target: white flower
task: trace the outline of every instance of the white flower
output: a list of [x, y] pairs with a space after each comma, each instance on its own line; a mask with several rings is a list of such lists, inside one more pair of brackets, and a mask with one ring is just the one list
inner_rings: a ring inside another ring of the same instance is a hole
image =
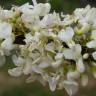
[[91, 34], [91, 36], [92, 40], [87, 43], [86, 46], [89, 48], [96, 48], [96, 30], [93, 30]]
[[96, 40], [96, 30], [93, 30], [91, 36], [92, 39]]
[[77, 71], [81, 73], [83, 73], [85, 70], [85, 68], [82, 57], [80, 57], [76, 62]]
[[39, 42], [41, 35], [39, 32], [35, 32], [35, 34], [33, 38], [34, 41]]
[[85, 45], [89, 48], [96, 48], [96, 40], [93, 40], [89, 42]]
[[56, 62], [52, 62], [52, 66], [55, 68], [58, 68], [62, 63], [62, 59], [58, 60], [54, 61]]
[[9, 51], [13, 49], [15, 46], [13, 43], [13, 41], [11, 37], [8, 38], [8, 36], [1, 44], [1, 48], [6, 49], [4, 50], [9, 50]]
[[34, 5], [34, 9], [33, 12], [39, 16], [43, 16], [49, 13], [51, 8], [50, 4], [49, 3], [45, 3], [45, 4], [40, 3], [38, 4], [35, 6]]
[[85, 68], [83, 62], [83, 60], [81, 54], [81, 46], [78, 44], [75, 45], [70, 48], [72, 49], [65, 49], [63, 53], [65, 58], [65, 59], [74, 60], [76, 62], [77, 70], [80, 72], [84, 72]]
[[1, 23], [0, 24], [0, 37], [1, 39], [5, 39], [11, 36], [12, 31], [12, 27], [9, 23], [3, 22]]
[[63, 53], [57, 53], [55, 57], [56, 60], [59, 60], [63, 58]]
[[12, 58], [14, 65], [15, 63], [16, 68], [10, 69], [9, 68], [8, 72], [11, 76], [18, 77], [22, 75], [23, 73], [23, 67], [25, 63], [25, 61], [22, 57], [18, 57], [15, 55], [13, 55]]
[[30, 3], [27, 3], [19, 7], [19, 10], [25, 14], [30, 13], [32, 12], [33, 8], [33, 6], [31, 5], [28, 4]]
[[12, 58], [14, 64], [19, 67], [20, 66], [22, 66], [25, 62], [24, 58], [20, 57], [17, 57], [16, 55], [13, 55]]
[[54, 60], [50, 57], [52, 56], [44, 56], [46, 57], [42, 57], [40, 62], [38, 66], [40, 66], [38, 67], [42, 69], [47, 68], [51, 66], [51, 62]]
[[59, 81], [59, 76], [55, 77], [48, 77], [48, 81], [49, 85], [51, 91], [55, 91], [57, 85], [58, 79]]
[[81, 29], [79, 29], [81, 33], [82, 34], [87, 33], [90, 29], [90, 25], [84, 21], [80, 20], [82, 21], [79, 21], [80, 25], [82, 26]]
[[21, 18], [27, 28], [31, 29], [33, 28], [31, 28], [33, 24], [35, 26], [37, 23], [38, 25], [39, 19], [39, 17], [34, 15], [33, 13], [25, 13], [27, 14], [22, 14]]
[[14, 17], [13, 16], [13, 11], [11, 10], [0, 10], [0, 19], [2, 20], [10, 18]]
[[[87, 72], [85, 75], [83, 71], [90, 69], [92, 66], [92, 72], [95, 78], [96, 76], [96, 70], [94, 70], [96, 66], [95, 59], [96, 61], [96, 12], [96, 8], [90, 8], [92, 7], [88, 6], [85, 8], [76, 8], [76, 9], [72, 15], [68, 14], [69, 15], [62, 15], [62, 16], [54, 11], [53, 13], [50, 13], [50, 9], [51, 7], [49, 3], [45, 3], [45, 4], [41, 3], [37, 4], [36, 0], [32, 0], [33, 2], [33, 6], [28, 3], [27, 3], [19, 7], [14, 6], [11, 10], [5, 10], [1, 8], [0, 9], [0, 66], [2, 66], [5, 62], [6, 56], [11, 56], [12, 58], [13, 63], [16, 67], [17, 68], [9, 69], [8, 71], [9, 75], [17, 77], [22, 75], [22, 74], [30, 76], [27, 80], [27, 82], [30, 82], [36, 80], [38, 81], [45, 86], [46, 83], [48, 83], [51, 91], [55, 91], [57, 88], [61, 89], [65, 88], [69, 95], [71, 96], [75, 94], [78, 88], [77, 80], [81, 81], [81, 83], [84, 87], [88, 82]], [[27, 43], [25, 45], [21, 44], [14, 44], [14, 39], [18, 39], [13, 37], [13, 35], [19, 39], [17, 40], [23, 40]], [[92, 61], [89, 62], [90, 56], [91, 55], [92, 55], [94, 60]], [[84, 66], [87, 64], [87, 63], [93, 65], [88, 67]], [[22, 34], [24, 38], [19, 38]], [[94, 52], [89, 49], [90, 48], [95, 51]], [[86, 47], [84, 47], [86, 42]]]
[[83, 59], [88, 59], [89, 55], [90, 54], [87, 53], [83, 54]]
[[74, 32], [73, 28], [69, 27], [68, 27], [64, 30], [63, 28], [58, 34], [58, 38], [63, 41], [66, 42], [70, 42], [72, 40], [74, 33]]
[[94, 59], [95, 61], [96, 59], [96, 52], [93, 52], [92, 55]]
[[45, 46], [45, 50], [50, 52], [55, 53], [54, 48], [55, 50], [55, 46], [53, 42], [49, 43]]
[[23, 40], [27, 43], [28, 43], [32, 42], [33, 38], [31, 34], [32, 33], [29, 33], [25, 35], [25, 40]]
[[25, 58], [25, 62], [26, 61], [23, 68], [23, 72], [25, 75], [29, 75], [27, 74], [32, 73], [32, 59], [30, 58]]
[[79, 58], [81, 54], [81, 48], [80, 44], [77, 44], [73, 46], [69, 49], [65, 49], [63, 53], [65, 58], [68, 59], [70, 59], [75, 60]]
[[73, 19], [70, 15], [66, 15], [63, 17], [65, 17], [63, 21], [62, 20], [62, 24], [66, 26], [67, 25], [71, 25], [74, 21], [74, 17]]
[[43, 72], [43, 71], [39, 66], [35, 65], [32, 66], [32, 71], [38, 74], [42, 74]]
[[10, 69], [9, 68], [8, 73], [12, 76], [18, 77], [22, 75], [22, 67], [15, 67], [17, 68]]
[[64, 80], [64, 87], [65, 89], [69, 95], [70, 96], [74, 95], [77, 91], [78, 89], [78, 84], [74, 81], [72, 81]]
[[96, 16], [96, 8], [93, 8], [89, 10], [86, 15], [85, 20], [90, 23], [94, 23], [94, 20], [96, 20], [95, 18]]
[[60, 24], [60, 20], [59, 13], [58, 15], [55, 11], [53, 14], [49, 14], [45, 15], [43, 19], [42, 19], [40, 23], [41, 27], [47, 28], [45, 27], [51, 27], [55, 25]]
[[74, 80], [80, 77], [80, 73], [77, 71], [69, 71], [67, 74], [67, 79], [70, 80]]
[[86, 13], [88, 13], [88, 11], [92, 8], [90, 7], [92, 6], [88, 5], [84, 8], [76, 8], [76, 11], [75, 9], [74, 14], [76, 19], [84, 19], [85, 15], [86, 17]]

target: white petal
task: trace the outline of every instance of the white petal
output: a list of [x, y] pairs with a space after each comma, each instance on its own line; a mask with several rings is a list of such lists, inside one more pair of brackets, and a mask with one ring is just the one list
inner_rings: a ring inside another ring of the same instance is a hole
[[75, 57], [74, 51], [73, 51], [69, 49], [65, 49], [63, 53], [65, 58], [66, 59], [70, 59], [75, 60], [76, 59], [76, 55]]
[[89, 53], [84, 53], [83, 55], [83, 59], [88, 59], [89, 55]]
[[78, 84], [77, 83], [73, 81], [69, 81], [65, 80], [64, 83], [64, 87], [67, 92], [69, 95], [70, 96], [74, 95], [77, 91], [78, 89]]
[[28, 4], [30, 3], [27, 3], [19, 7], [19, 10], [25, 14], [26, 13], [30, 13], [30, 11], [32, 11], [33, 6], [31, 5]]
[[57, 83], [57, 81], [55, 77], [50, 77], [48, 78], [49, 86], [51, 91], [55, 91]]
[[47, 15], [45, 15], [41, 21], [40, 23], [41, 27], [48, 27], [46, 26], [51, 25], [53, 20], [51, 16], [53, 15], [49, 14]]
[[34, 13], [40, 15], [38, 16], [43, 16], [47, 14], [48, 13], [49, 13], [51, 7], [49, 3], [45, 3], [45, 4], [40, 3], [38, 4], [34, 7]]
[[96, 59], [96, 52], [93, 52], [92, 55], [94, 59], [95, 61]]
[[32, 72], [32, 68], [31, 64], [25, 64], [24, 68], [23, 69], [23, 73], [26, 75], [30, 74]]
[[76, 62], [77, 71], [81, 73], [83, 73], [85, 71], [85, 67], [83, 63], [83, 59], [80, 57]]
[[42, 61], [38, 66], [41, 68], [46, 68], [50, 66], [49, 62], [47, 61]]
[[55, 68], [59, 67], [62, 63], [62, 59], [58, 60], [54, 61], [56, 62], [52, 62], [52, 66]]
[[72, 28], [71, 27], [67, 27], [66, 30], [61, 30], [58, 35], [58, 38], [63, 41], [68, 42], [71, 40], [72, 40], [72, 38], [74, 34], [74, 32]]
[[93, 30], [92, 33], [91, 37], [93, 37], [91, 38], [96, 40], [96, 30]]
[[67, 74], [67, 79], [69, 80], [73, 80], [79, 78], [80, 74], [78, 71], [69, 71]]
[[34, 39], [37, 43], [38, 42], [40, 41], [41, 34], [39, 32], [35, 32]]
[[81, 45], [80, 44], [76, 44], [70, 47], [72, 50], [73, 51], [78, 55], [80, 55], [82, 48], [81, 50]]
[[49, 43], [45, 46], [45, 50], [55, 53], [54, 50], [54, 43]]
[[43, 73], [42, 69], [38, 66], [37, 65], [33, 65], [32, 67], [32, 71], [36, 73], [41, 74]]
[[29, 34], [25, 34], [25, 38], [27, 39], [23, 40], [27, 43], [32, 42], [33, 38], [31, 34], [32, 33], [27, 33]]
[[1, 43], [1, 47], [10, 51], [11, 50], [16, 46], [12, 44], [14, 43], [13, 42], [12, 38], [8, 38], [6, 39]]
[[4, 39], [3, 38], [5, 39], [9, 37], [10, 35], [11, 37], [12, 27], [9, 23], [3, 22], [1, 23], [0, 24], [0, 38]]
[[66, 59], [70, 59], [74, 60], [78, 59], [81, 54], [81, 46], [78, 44], [77, 44], [73, 46], [72, 45], [70, 49], [65, 49], [63, 52], [64, 56]]
[[13, 16], [13, 11], [11, 10], [0, 10], [0, 19], [6, 19], [14, 17]]
[[96, 40], [94, 40], [89, 42], [85, 45], [89, 48], [96, 48]]
[[58, 14], [54, 12], [53, 14], [49, 14], [45, 15], [43, 19], [42, 19], [40, 23], [41, 27], [45, 27], [43, 28], [50, 26], [50, 27], [55, 25], [59, 23], [60, 22], [60, 18]]
[[56, 60], [61, 59], [62, 59], [63, 55], [63, 53], [57, 53], [55, 57]]
[[27, 75], [32, 72], [32, 59], [28, 58], [27, 57], [25, 61], [26, 61], [24, 68], [23, 66], [23, 73]]
[[93, 23], [94, 20], [96, 16], [96, 8], [91, 8], [93, 9], [90, 9], [87, 13], [85, 18], [87, 22], [89, 22]]
[[23, 58], [19, 57], [18, 57], [15, 55], [13, 55], [12, 58], [13, 61], [16, 66], [20, 66], [24, 64], [25, 60]]
[[17, 77], [22, 75], [22, 67], [15, 67], [17, 68], [9, 69], [8, 72], [11, 76], [13, 76]]

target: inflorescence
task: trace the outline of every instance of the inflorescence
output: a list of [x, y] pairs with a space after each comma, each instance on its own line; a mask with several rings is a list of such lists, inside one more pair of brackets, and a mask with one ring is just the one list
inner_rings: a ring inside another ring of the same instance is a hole
[[0, 8], [0, 66], [1, 66], [5, 63], [7, 55], [8, 57], [9, 55], [12, 59], [13, 64], [14, 63], [16, 67], [8, 70], [8, 73], [13, 76], [18, 77], [24, 74], [29, 76], [27, 80], [27, 82], [31, 82], [35, 80], [39, 81], [39, 82], [45, 86], [48, 83], [51, 91], [55, 91], [57, 89], [61, 89], [65, 88], [65, 89], [68, 93], [70, 96], [74, 94], [77, 90], [79, 85], [79, 83], [84, 86], [86, 86], [88, 82], [88, 77], [89, 73], [93, 74], [93, 75], [96, 79], [96, 8], [92, 8], [88, 5], [87, 7], [83, 8], [76, 8], [72, 14], [68, 14], [64, 15], [62, 12], [61, 14], [54, 12], [50, 12], [51, 6], [49, 3], [39, 3], [37, 4], [36, 0], [33, 0], [33, 6], [28, 3], [27, 3], [19, 7], [18, 6], [14, 6], [9, 10], [7, 10]]

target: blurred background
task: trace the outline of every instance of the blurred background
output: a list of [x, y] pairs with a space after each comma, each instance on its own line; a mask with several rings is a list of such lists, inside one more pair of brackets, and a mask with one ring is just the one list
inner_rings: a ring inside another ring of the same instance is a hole
[[[17, 78], [16, 78], [9, 76], [7, 72], [9, 70], [7, 69], [12, 67], [11, 61], [10, 63], [10, 59], [8, 63], [7, 61], [6, 64], [4, 67], [0, 68], [0, 96], [68, 96], [68, 95], [65, 90], [61, 90], [57, 91], [57, 89], [55, 92], [51, 92], [48, 88], [48, 86], [44, 87], [39, 83], [38, 82], [28, 83], [27, 85], [25, 81], [27, 77], [21, 76], [23, 77]], [[50, 0], [48, 1], [50, 2], [52, 6], [52, 10], [50, 11], [57, 10], [55, 11], [59, 12], [63, 11], [66, 15], [66, 13], [70, 13], [71, 14], [74, 10], [76, 8], [84, 7], [89, 4], [94, 7], [96, 7], [96, 0]], [[89, 82], [88, 86], [84, 87], [80, 87], [79, 91], [73, 96], [96, 96], [96, 80], [92, 79], [92, 78], [91, 76]], [[0, 6], [2, 6], [4, 8], [11, 9], [9, 8], [13, 5], [21, 5], [27, 2], [33, 3], [32, 2], [31, 0], [0, 0]], [[47, 2], [48, 0], [36, 0], [39, 2]], [[7, 59], [9, 59], [8, 57]]]

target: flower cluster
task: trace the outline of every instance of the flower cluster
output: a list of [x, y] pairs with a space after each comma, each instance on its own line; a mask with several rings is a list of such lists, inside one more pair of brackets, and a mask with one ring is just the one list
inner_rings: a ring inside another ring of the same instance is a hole
[[50, 11], [51, 7], [49, 3], [39, 3], [37, 4], [36, 0], [33, 0], [33, 6], [28, 3], [27, 3], [19, 7], [18, 6], [14, 6], [9, 10], [7, 10], [0, 8], [0, 67], [4, 64], [6, 60], [6, 56], [11, 56], [12, 60], [16, 67], [8, 70], [8, 73], [13, 76], [18, 77], [24, 74], [29, 76], [27, 80], [27, 82], [31, 82], [35, 80], [39, 81], [39, 82], [45, 86], [48, 83], [51, 91], [55, 91], [57, 89], [61, 89], [65, 88], [65, 89], [68, 93], [70, 96], [74, 94], [77, 90], [79, 85], [78, 84], [81, 80], [81, 85], [86, 86], [88, 82], [88, 74], [91, 72], [96, 79], [96, 8], [91, 8], [89, 5], [85, 8], [77, 8], [70, 16], [69, 14], [65, 15], [62, 13], [60, 14], [55, 12], [55, 10], [52, 14]]

